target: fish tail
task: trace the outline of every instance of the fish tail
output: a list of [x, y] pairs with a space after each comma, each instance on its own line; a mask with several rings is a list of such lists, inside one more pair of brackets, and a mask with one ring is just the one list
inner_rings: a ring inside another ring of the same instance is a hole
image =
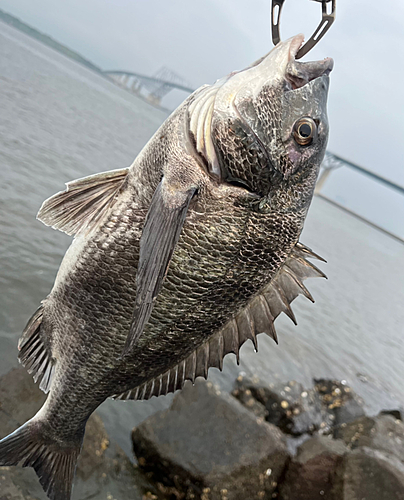
[[71, 442], [62, 442], [53, 440], [44, 433], [45, 424], [39, 419], [34, 417], [11, 434], [0, 440], [0, 466], [11, 466], [20, 465], [24, 467], [33, 467], [45, 492], [51, 500], [70, 500], [74, 476], [78, 457], [80, 453], [84, 434], [84, 426], [80, 435]]

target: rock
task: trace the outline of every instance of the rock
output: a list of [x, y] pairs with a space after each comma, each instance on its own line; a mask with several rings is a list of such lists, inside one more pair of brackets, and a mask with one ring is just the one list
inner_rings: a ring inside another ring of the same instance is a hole
[[[152, 489], [121, 449], [109, 439], [102, 422], [98, 414], [93, 414], [87, 423], [82, 452], [79, 458], [72, 499], [90, 498], [94, 500], [116, 499], [123, 500], [141, 500], [147, 490]], [[44, 403], [45, 396], [33, 382], [32, 377], [21, 368], [12, 370], [0, 379], [0, 436], [2, 437], [13, 431], [34, 415]], [[48, 500], [39, 483], [37, 476], [32, 468], [8, 467], [1, 467], [0, 472], [0, 500]]]
[[42, 489], [35, 473], [31, 468], [27, 469], [23, 469], [16, 467], [0, 467], [0, 500], [49, 500]]
[[351, 388], [339, 381], [324, 379], [317, 379], [315, 382], [314, 390], [318, 393], [323, 407], [329, 414], [334, 416], [333, 421], [334, 426], [350, 422], [364, 415], [363, 402]]
[[[253, 412], [255, 416], [260, 418], [267, 419], [269, 416], [269, 412], [264, 405], [255, 398], [249, 388], [241, 386], [236, 388], [232, 391], [232, 395], [238, 399], [246, 408]], [[242, 379], [239, 375], [237, 381], [242, 380]]]
[[334, 407], [334, 411], [333, 413], [335, 416], [334, 422], [334, 426], [337, 426], [343, 423], [348, 423], [364, 415], [364, 410], [361, 404], [355, 399], [349, 399], [342, 403], [342, 406], [338, 407]]
[[290, 462], [285, 476], [279, 488], [279, 497], [283, 500], [322, 500], [331, 498], [331, 492], [334, 486], [334, 480], [336, 471], [344, 456], [349, 451], [342, 441], [338, 440], [334, 440], [329, 437], [317, 435], [304, 443], [298, 450], [297, 456]]
[[14, 368], [0, 378], [0, 436], [2, 437], [10, 433], [23, 424], [37, 412], [43, 404], [46, 398], [45, 394], [35, 385], [31, 376], [22, 368]]
[[288, 456], [283, 435], [276, 427], [267, 423], [261, 418], [257, 418], [233, 398], [216, 390], [211, 383], [198, 380], [194, 387], [187, 383], [182, 392], [176, 395], [170, 408], [151, 416], [132, 432], [135, 453], [143, 469], [152, 473], [154, 478], [167, 486], [176, 488], [178, 498], [198, 498], [202, 500], [237, 500], [270, 498], [284, 469]]
[[401, 409], [397, 409], [395, 410], [383, 410], [379, 413], [382, 415], [389, 415], [393, 416], [396, 420], [400, 420], [403, 421], [403, 410]]
[[292, 424], [290, 428], [292, 433], [296, 435], [300, 435], [304, 433], [309, 433], [311, 434], [316, 431], [323, 433], [328, 433], [334, 424], [334, 416], [322, 407], [317, 391], [311, 389], [303, 392], [297, 404], [292, 413]]
[[388, 452], [404, 462], [404, 423], [390, 415], [382, 414], [375, 417], [362, 417], [348, 424], [336, 428], [334, 432], [335, 437], [343, 440], [350, 449], [355, 449], [363, 446]]
[[299, 436], [294, 436], [286, 435], [287, 448], [290, 455], [293, 457], [297, 455], [298, 450], [302, 444], [312, 438], [312, 435], [308, 434], [303, 434]]
[[232, 394], [244, 404], [248, 408], [252, 408], [253, 405], [250, 400], [251, 396], [267, 410], [266, 420], [280, 428], [283, 432], [297, 436], [307, 433], [312, 433], [319, 429], [323, 432], [329, 431], [332, 425], [334, 425], [335, 416], [327, 410], [327, 406], [324, 407], [317, 391], [313, 389], [306, 391], [301, 384], [294, 381], [285, 383], [265, 385], [257, 379], [247, 379], [240, 377], [237, 380], [236, 387]]
[[24, 495], [22, 491], [14, 484], [12, 471], [10, 467], [5, 467], [0, 469], [0, 500], [38, 500], [30, 495]]
[[364, 447], [365, 448], [359, 448], [346, 455], [337, 471], [335, 485], [331, 496], [332, 500], [404, 500], [404, 465], [398, 459], [393, 456], [383, 452]]

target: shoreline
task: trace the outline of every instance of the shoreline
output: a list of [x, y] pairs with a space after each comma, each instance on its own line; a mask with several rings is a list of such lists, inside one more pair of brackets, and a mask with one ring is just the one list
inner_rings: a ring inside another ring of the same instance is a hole
[[34, 28], [16, 17], [0, 9], [0, 20], [24, 33], [29, 36], [41, 42], [45, 45], [81, 64], [101, 75], [105, 76], [102, 69], [85, 58], [78, 53], [62, 44], [51, 37]]

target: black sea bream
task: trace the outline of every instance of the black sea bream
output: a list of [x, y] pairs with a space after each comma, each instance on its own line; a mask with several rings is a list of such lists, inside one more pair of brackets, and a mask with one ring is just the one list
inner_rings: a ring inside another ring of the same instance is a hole
[[75, 469], [88, 417], [106, 398], [145, 399], [181, 389], [185, 380], [207, 375], [209, 367], [221, 368], [224, 355], [231, 352], [238, 356], [240, 346], [249, 338], [256, 345], [256, 334], [264, 332], [276, 339], [273, 321], [283, 311], [294, 319], [289, 303], [300, 293], [312, 298], [302, 282], [305, 278], [324, 275], [306, 259], [317, 256], [298, 242], [309, 206], [328, 138], [326, 105], [332, 59], [304, 63], [294, 60], [304, 36], [299, 35], [277, 45], [270, 53], [246, 69], [197, 90], [168, 118], [144, 148], [130, 168], [106, 172], [68, 183], [67, 189], [44, 202], [37, 217], [45, 223], [75, 237], [62, 262], [53, 289], [30, 320], [19, 343], [20, 360], [49, 395], [42, 409], [28, 422], [0, 442], [0, 465], [33, 466], [50, 500], [69, 500]]

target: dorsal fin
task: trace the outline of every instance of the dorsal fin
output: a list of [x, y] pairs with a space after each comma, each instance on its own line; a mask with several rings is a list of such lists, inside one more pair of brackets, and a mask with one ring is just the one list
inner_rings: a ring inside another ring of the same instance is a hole
[[224, 357], [229, 353], [235, 353], [238, 362], [240, 348], [249, 338], [257, 351], [257, 342], [256, 338], [259, 333], [266, 333], [277, 342], [277, 337], [274, 325], [274, 321], [280, 313], [284, 312], [296, 323], [290, 304], [299, 294], [304, 294], [308, 299], [313, 300], [303, 283], [306, 278], [315, 277], [326, 277], [324, 273], [310, 262], [306, 258], [313, 258], [326, 262], [299, 242], [271, 282], [242, 309], [237, 315], [225, 324], [223, 328], [212, 336], [176, 366], [154, 379], [136, 388], [115, 396], [114, 399], [126, 400], [131, 399], [148, 399], [152, 396], [159, 396], [182, 388], [186, 380], [194, 382], [196, 377], [201, 376], [207, 379], [209, 367], [215, 367], [222, 370]]
[[64, 232], [69, 235], [73, 235], [78, 233], [84, 229], [92, 229], [101, 219], [111, 205], [124, 182], [129, 171], [128, 167], [123, 169], [114, 170], [93, 175], [72, 181], [66, 184], [67, 187], [65, 191], [58, 192], [43, 203], [38, 213], [37, 218], [47, 225]]

